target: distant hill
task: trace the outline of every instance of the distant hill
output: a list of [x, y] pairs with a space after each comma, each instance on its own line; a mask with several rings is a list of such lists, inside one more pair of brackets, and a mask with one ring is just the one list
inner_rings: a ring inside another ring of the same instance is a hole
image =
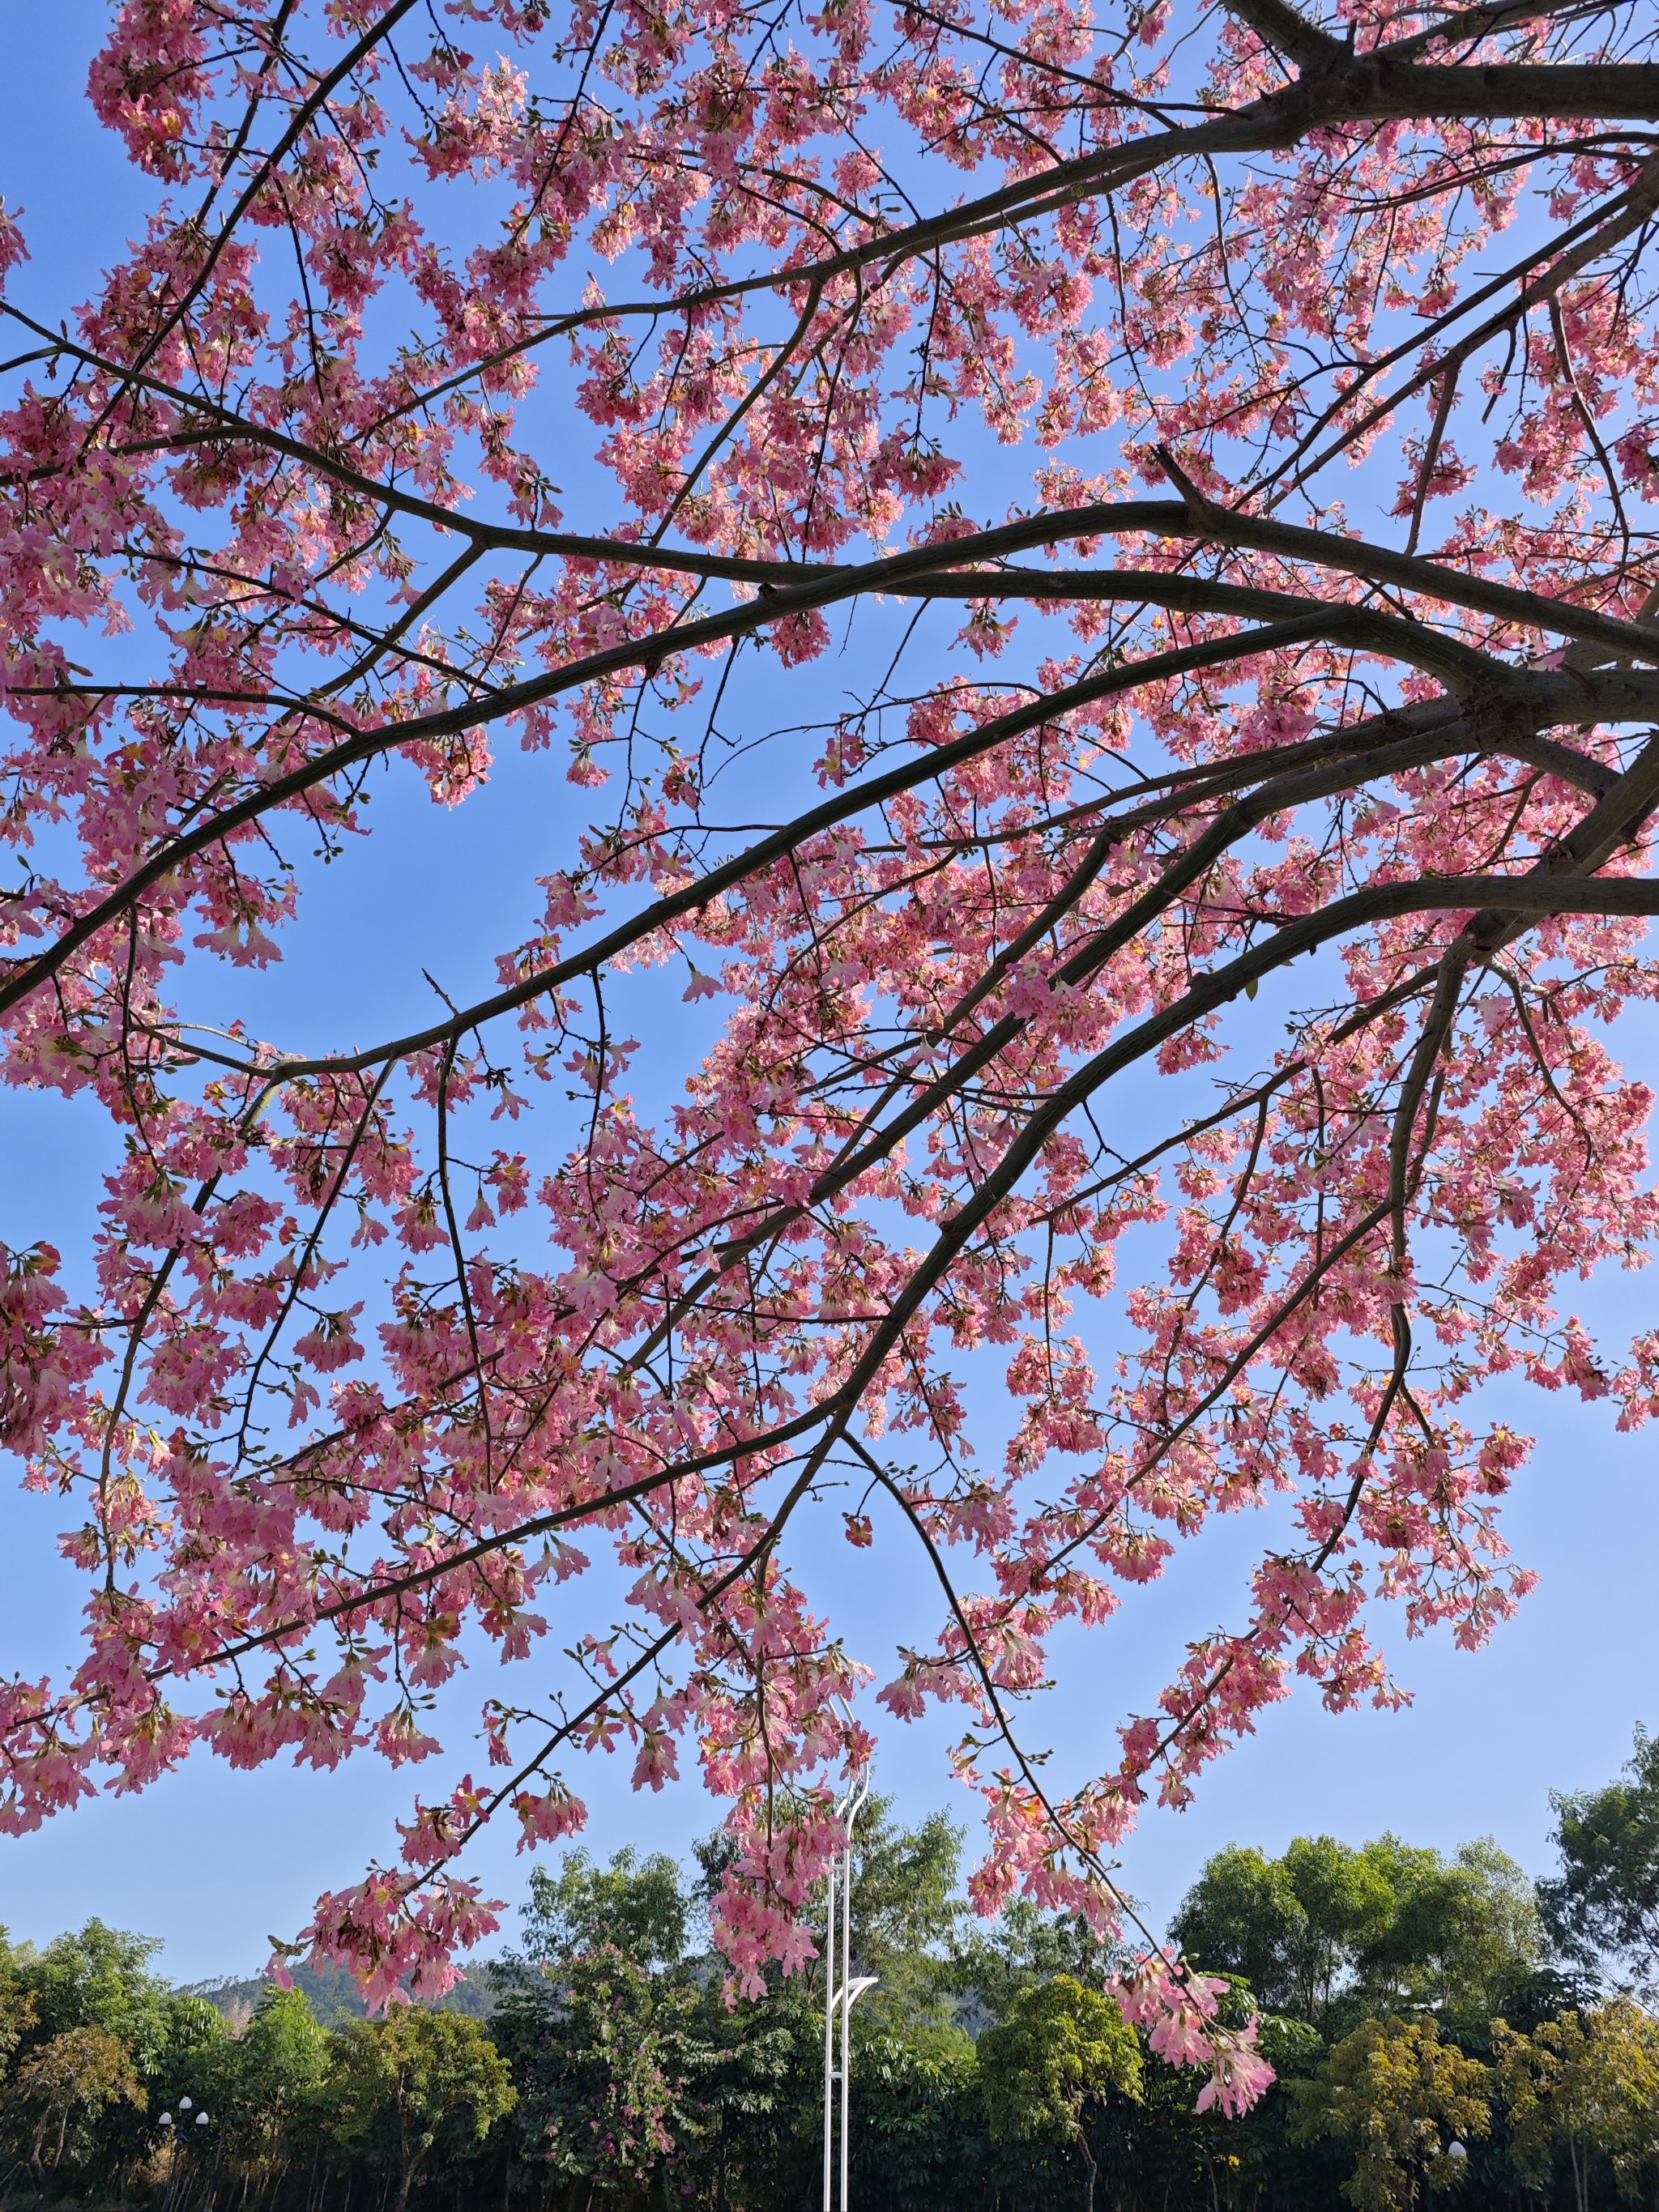
[[[366, 2008], [354, 1980], [343, 1969], [296, 1964], [291, 1971], [295, 1986], [307, 1996], [319, 2020], [327, 2026], [365, 2014]], [[206, 1998], [238, 2027], [251, 2017], [273, 1984], [262, 1975], [246, 1978], [210, 1978], [191, 1984], [191, 1994]], [[438, 2001], [438, 2007], [483, 2019], [493, 2009], [494, 1994], [484, 1970], [476, 1966], [463, 1971], [462, 1978], [446, 1997]]]

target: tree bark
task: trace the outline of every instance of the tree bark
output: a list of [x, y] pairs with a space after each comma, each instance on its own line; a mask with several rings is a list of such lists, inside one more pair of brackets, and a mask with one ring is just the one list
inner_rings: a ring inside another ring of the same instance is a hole
[[1084, 2212], [1094, 2212], [1095, 2194], [1097, 2172], [1097, 2162], [1089, 2146], [1086, 2132], [1079, 2131], [1079, 2142], [1085, 2164]]
[[1584, 2172], [1579, 2155], [1575, 2131], [1569, 2130], [1567, 2136], [1577, 2212], [1588, 2212], [1587, 2192]]

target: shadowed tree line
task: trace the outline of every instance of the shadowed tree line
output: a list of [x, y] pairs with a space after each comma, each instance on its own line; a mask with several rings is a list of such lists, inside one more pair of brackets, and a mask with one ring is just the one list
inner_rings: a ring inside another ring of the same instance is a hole
[[[1279, 1856], [1233, 1846], [1210, 1859], [1170, 1929], [1196, 1965], [1228, 1977], [1236, 2017], [1257, 2010], [1279, 2083], [1243, 2120], [1196, 2109], [1201, 2074], [1154, 2065], [1106, 1990], [1117, 1959], [1079, 1920], [1018, 1905], [988, 1926], [969, 1913], [958, 1887], [959, 1835], [942, 1815], [906, 1830], [878, 1807], [860, 1844], [855, 1881], [856, 1971], [878, 1978], [855, 2016], [854, 2197], [862, 2212], [1011, 2212], [1200, 2206], [1368, 2212], [1659, 2204], [1659, 2022], [1651, 2012], [1659, 1844], [1659, 1745], [1640, 1736], [1630, 1767], [1605, 1790], [1557, 1801], [1559, 1872], [1534, 1888], [1490, 1840], [1446, 1856], [1385, 1836], [1361, 1846], [1304, 1837]], [[707, 1933], [729, 1844], [713, 1838], [690, 1868], [623, 1851], [604, 1868], [580, 1851], [532, 1875], [518, 1947], [465, 1985], [455, 2005], [356, 2016], [334, 1989], [217, 1987], [218, 2003], [159, 1976], [151, 1943], [94, 1921], [45, 1947], [0, 1947], [0, 2116], [8, 2200], [135, 2205], [148, 2212], [440, 2212], [489, 2205], [550, 2212], [794, 2212], [817, 2201], [823, 1986], [814, 1968], [732, 2004]]]

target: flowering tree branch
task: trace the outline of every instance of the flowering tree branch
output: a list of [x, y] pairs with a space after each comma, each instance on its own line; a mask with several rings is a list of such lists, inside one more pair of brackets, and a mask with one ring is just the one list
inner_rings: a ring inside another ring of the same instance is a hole
[[[1651, 331], [1659, 64], [1637, 10], [1199, 9], [939, 4], [594, 12], [581, 0], [217, 6], [125, 0], [88, 89], [133, 161], [132, 234], [93, 301], [67, 317], [0, 211], [0, 310], [22, 349], [0, 373], [0, 687], [9, 720], [0, 1004], [7, 1080], [90, 1102], [108, 1135], [105, 1197], [76, 1249], [7, 1245], [0, 1431], [35, 1490], [60, 1496], [91, 1598], [79, 1664], [0, 1686], [0, 1823], [29, 1827], [108, 1781], [139, 1788], [199, 1747], [237, 1761], [431, 1756], [438, 1692], [493, 1653], [507, 1667], [480, 1721], [491, 1784], [465, 1775], [403, 1826], [399, 1863], [322, 1899], [304, 1942], [386, 1996], [493, 1924], [461, 1854], [491, 1818], [545, 1842], [585, 1817], [558, 1762], [626, 1746], [652, 1788], [693, 1751], [742, 1841], [720, 1929], [739, 1978], [806, 1958], [838, 1778], [871, 1749], [870, 1671], [811, 1594], [825, 1527], [911, 1566], [918, 1611], [878, 1694], [890, 1717], [961, 1705], [957, 1771], [987, 1807], [986, 1909], [1015, 1893], [1120, 1920], [1109, 1859], [1152, 1792], [1173, 1803], [1298, 1675], [1333, 1708], [1395, 1698], [1374, 1602], [1479, 1644], [1525, 1592], [1497, 1518], [1528, 1449], [1484, 1395], [1503, 1376], [1614, 1399], [1627, 1425], [1659, 1407], [1659, 1339], [1601, 1347], [1555, 1302], [1564, 1278], [1644, 1256], [1656, 1219], [1643, 1133], [1650, 1102], [1610, 1056], [1621, 1009], [1653, 994], [1650, 849], [1659, 795], [1659, 358]], [[346, 943], [329, 949], [347, 1035], [264, 1039], [237, 994], [312, 915], [316, 878], [414, 792], [483, 806], [502, 745], [562, 789], [518, 939], [395, 1036]], [[1102, 1771], [1050, 1783], [1024, 1738], [1062, 1622], [1097, 1629], [1218, 1513], [1249, 1510], [1265, 1531], [1240, 1624], [1204, 1632]], [[1232, 2110], [1266, 2078], [1206, 1981], [1152, 1948], [1122, 2002]], [[622, 1618], [605, 1626], [593, 1553], [623, 1571]], [[1130, 1152], [1109, 1133], [1152, 1099], [1158, 1133]]]

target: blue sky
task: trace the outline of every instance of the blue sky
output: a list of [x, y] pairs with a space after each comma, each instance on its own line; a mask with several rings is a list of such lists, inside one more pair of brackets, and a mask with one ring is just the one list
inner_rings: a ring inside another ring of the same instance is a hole
[[[1190, 1813], [1151, 1815], [1124, 1854], [1125, 1882], [1162, 1920], [1210, 1851], [1234, 1839], [1279, 1848], [1294, 1833], [1325, 1830], [1358, 1839], [1387, 1828], [1443, 1847], [1489, 1832], [1534, 1872], [1547, 1863], [1548, 1793], [1603, 1779], [1626, 1754], [1634, 1723], [1656, 1720], [1653, 1575], [1659, 1530], [1652, 1434], [1616, 1437], [1607, 1411], [1517, 1391], [1504, 1407], [1540, 1444], [1505, 1519], [1515, 1553], [1542, 1575], [1540, 1587], [1486, 1653], [1462, 1656], [1441, 1638], [1390, 1651], [1418, 1703], [1406, 1713], [1330, 1717], [1302, 1698], [1268, 1715], [1257, 1737], [1215, 1769]], [[292, 1935], [319, 1887], [353, 1879], [407, 1807], [411, 1779], [364, 1760], [322, 1778], [271, 1766], [249, 1777], [203, 1759], [135, 1800], [101, 1800], [29, 1838], [0, 1841], [0, 1917], [14, 1935], [40, 1939], [94, 1912], [166, 1939], [165, 1965], [183, 1978], [257, 1966], [267, 1934]], [[366, 1023], [384, 1034], [431, 1006], [422, 967], [463, 988], [528, 921], [532, 884], [571, 809], [570, 791], [548, 765], [506, 760], [492, 788], [458, 813], [441, 812], [391, 787], [376, 839], [315, 885], [289, 961], [258, 985], [261, 1025], [337, 1042]], [[107, 19], [98, 0], [0, 0], [0, 192], [23, 216], [34, 261], [14, 282], [15, 296], [53, 317], [88, 295], [136, 219], [135, 179], [84, 106], [84, 68]], [[1060, 1649], [1066, 1680], [1027, 1730], [1073, 1775], [1108, 1757], [1115, 1722], [1156, 1694], [1192, 1634], [1237, 1616], [1258, 1524], [1224, 1523], [1084, 1650]], [[0, 1096], [0, 1234], [15, 1245], [47, 1235], [72, 1255], [98, 1193], [100, 1124], [57, 1098]], [[81, 1589], [51, 1552], [58, 1507], [0, 1488], [0, 1668], [40, 1673], [70, 1662]], [[828, 1512], [799, 1537], [851, 1642], [881, 1668], [897, 1620], [916, 1614], [910, 1561], [897, 1547], [851, 1554]], [[594, 1846], [683, 1847], [712, 1824], [715, 1808], [696, 1788], [636, 1798], [621, 1766], [583, 1774]], [[949, 1730], [931, 1723], [886, 1731], [877, 1775], [906, 1814], [972, 1807], [953, 1793], [941, 1754]], [[1616, 1340], [1654, 1322], [1655, 1280], [1617, 1274], [1588, 1287], [1581, 1310]], [[471, 1863], [495, 1894], [516, 1899], [525, 1877], [503, 1837]], [[1632, 1070], [1659, 1085], [1659, 1036], [1650, 1024], [1626, 1033]], [[460, 908], [419, 895], [433, 869], [467, 887]], [[663, 996], [656, 1042], [672, 1054], [678, 988]], [[333, 949], [345, 933], [355, 947], [349, 984]]]

